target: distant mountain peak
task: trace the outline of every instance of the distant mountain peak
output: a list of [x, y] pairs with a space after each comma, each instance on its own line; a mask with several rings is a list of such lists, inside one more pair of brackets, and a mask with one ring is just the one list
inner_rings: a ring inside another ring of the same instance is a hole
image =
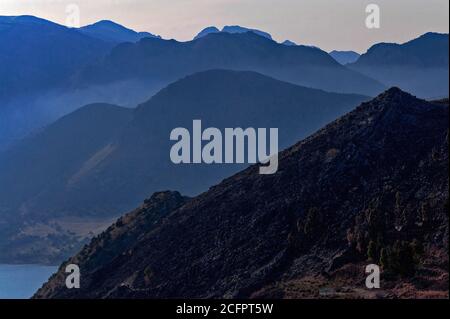
[[372, 46], [353, 63], [350, 63], [347, 67], [372, 78], [384, 84], [389, 87], [393, 86], [397, 86], [406, 91], [423, 98], [430, 99], [442, 98], [448, 96], [449, 78], [449, 35], [433, 32], [428, 32], [419, 37], [403, 43], [379, 43]]
[[289, 40], [284, 40], [286, 41], [282, 42], [283, 45], [292, 46], [296, 46], [298, 45], [294, 42]]
[[147, 32], [137, 32], [113, 21], [109, 20], [101, 20], [92, 24], [84, 26], [78, 29], [83, 33], [95, 38], [98, 38], [105, 41], [110, 42], [136, 42], [145, 37], [162, 38]]
[[30, 15], [21, 15], [19, 16], [0, 16], [0, 23], [10, 23], [29, 24], [50, 25], [58, 25], [58, 24], [51, 21], [34, 16]]
[[210, 26], [205, 28], [197, 34], [194, 38], [194, 40], [205, 36], [212, 33], [217, 33], [221, 31], [216, 27], [214, 26]]
[[125, 27], [124, 26], [110, 20], [101, 20], [92, 24], [81, 27], [80, 29], [85, 30], [96, 28], [100, 28], [114, 30], [120, 30], [130, 32], [135, 32], [135, 31]]
[[357, 61], [357, 60], [360, 56], [360, 54], [354, 51], [349, 50], [347, 51], [342, 51], [334, 50], [330, 52], [329, 51], [330, 57], [331, 56], [338, 62], [343, 65]]
[[244, 27], [237, 25], [232, 25], [228, 26], [224, 26], [221, 31], [217, 27], [213, 26], [207, 27], [198, 33], [194, 38], [194, 40], [198, 39], [212, 33], [217, 33], [221, 32], [234, 34], [232, 33], [241, 33], [252, 32], [260, 36], [264, 37], [268, 39], [273, 40], [271, 35], [269, 33], [256, 29], [255, 29]]
[[123, 26], [113, 21], [109, 20], [102, 20], [98, 21], [90, 25], [107, 25], [116, 26], [121, 28], [125, 28]]
[[223, 27], [222, 32], [233, 33], [239, 33], [252, 32], [258, 35], [262, 36], [271, 40], [273, 40], [271, 35], [268, 33], [260, 30], [248, 28], [236, 25], [231, 25], [233, 26], [224, 26], [224, 29]]

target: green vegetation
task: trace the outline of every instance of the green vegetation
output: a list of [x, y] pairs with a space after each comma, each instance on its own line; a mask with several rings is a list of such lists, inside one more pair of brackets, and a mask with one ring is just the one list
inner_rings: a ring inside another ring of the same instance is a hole
[[[375, 200], [370, 203], [368, 208], [360, 215], [356, 217], [354, 226], [347, 230], [347, 239], [349, 247], [355, 250], [359, 255], [368, 260], [381, 266], [386, 271], [393, 275], [408, 276], [412, 276], [421, 262], [425, 249], [422, 241], [417, 238], [411, 239], [405, 231], [402, 232], [390, 230], [390, 227], [386, 224], [389, 219], [386, 213], [387, 209], [382, 209], [382, 205], [381, 200]], [[392, 210], [393, 214], [402, 226], [407, 224], [406, 210], [402, 205], [402, 195], [397, 191], [394, 196], [395, 200]], [[430, 220], [430, 210], [428, 205], [424, 202], [419, 208], [419, 215], [422, 221], [426, 222]]]
[[420, 262], [424, 252], [424, 248], [421, 242], [415, 239], [411, 242], [407, 241], [396, 241], [392, 246], [388, 245], [381, 247], [372, 241], [369, 244], [367, 255], [368, 259], [380, 265], [386, 271], [403, 276], [410, 276], [414, 275], [416, 269]]

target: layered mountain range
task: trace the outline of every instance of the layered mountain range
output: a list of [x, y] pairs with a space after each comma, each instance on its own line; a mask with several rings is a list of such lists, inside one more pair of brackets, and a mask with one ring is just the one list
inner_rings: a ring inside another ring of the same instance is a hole
[[68, 77], [81, 67], [93, 61], [98, 57], [108, 52], [113, 46], [85, 35], [76, 30], [42, 19], [30, 16], [19, 16], [17, 17], [0, 17], [0, 37], [2, 44], [0, 51], [0, 77], [1, 81], [0, 92], [0, 97], [10, 99], [25, 92], [29, 93], [33, 91], [57, 87]]
[[361, 55], [356, 52], [352, 51], [340, 51], [334, 50], [329, 53], [337, 62], [338, 62], [343, 65], [356, 62], [359, 58], [360, 56]]
[[[0, 262], [27, 263], [57, 263], [77, 251], [82, 244], [104, 229], [123, 212], [137, 206], [143, 199], [158, 190], [173, 189], [187, 196], [196, 196], [224, 178], [244, 169], [246, 165], [208, 165], [178, 166], [170, 161], [170, 131], [176, 127], [191, 128], [193, 120], [200, 119], [205, 127], [278, 127], [280, 135], [280, 149], [289, 146], [391, 86], [398, 86], [419, 97], [440, 98], [448, 95], [448, 34], [429, 33], [404, 44], [376, 44], [353, 63], [357, 56], [343, 52], [326, 53], [320, 49], [291, 42], [276, 43], [268, 32], [237, 26], [227, 26], [220, 30], [214, 27], [203, 30], [194, 40], [185, 42], [163, 39], [150, 33], [134, 31], [111, 21], [102, 21], [80, 28], [70, 28], [32, 16], [0, 17], [0, 170]], [[180, 195], [182, 205], [188, 199]]]
[[131, 107], [146, 100], [168, 84], [193, 73], [217, 68], [256, 71], [283, 80], [310, 87], [331, 91], [374, 95], [383, 90], [384, 86], [376, 81], [339, 65], [326, 52], [306, 46], [288, 46], [276, 43], [263, 33], [255, 30], [234, 26], [224, 28], [224, 32], [209, 34], [196, 40], [185, 42], [163, 39], [148, 33], [139, 33], [109, 21], [103, 21], [77, 29], [67, 27], [45, 20], [30, 16], [0, 17], [0, 41], [4, 44], [0, 49], [0, 149], [5, 147], [7, 140], [20, 139], [33, 130], [52, 122], [83, 105], [100, 102], [116, 104]]
[[70, 94], [63, 90], [68, 79], [76, 72], [86, 64], [91, 63], [111, 49], [114, 45], [81, 33], [74, 29], [68, 28], [46, 20], [28, 16], [0, 17], [0, 40], [2, 44], [0, 48], [0, 151], [8, 142], [22, 137], [39, 127], [82, 105], [87, 100], [74, 92]]
[[123, 26], [112, 21], [107, 20], [103, 20], [93, 24], [82, 27], [77, 30], [82, 33], [92, 37], [100, 39], [106, 42], [112, 42], [116, 44], [124, 42], [136, 42], [142, 39], [147, 37], [154, 38], [161, 38], [160, 36], [154, 35], [148, 32], [137, 32]]
[[449, 35], [429, 32], [415, 39], [402, 44], [390, 43], [380, 43], [373, 46], [354, 63], [347, 65], [350, 68], [377, 80], [388, 86], [396, 85], [407, 91], [424, 98], [439, 98], [448, 97], [449, 91], [449, 57], [448, 53], [449, 43]]
[[210, 33], [193, 41], [183, 42], [150, 38], [146, 38], [136, 43], [128, 43], [117, 46], [99, 63], [82, 70], [75, 81], [84, 85], [96, 85], [133, 79], [143, 81], [150, 86], [156, 79], [171, 82], [179, 78], [196, 72], [219, 68], [226, 69], [255, 71], [282, 80], [309, 87], [318, 88], [334, 92], [373, 95], [381, 91], [384, 86], [380, 83], [358, 73], [349, 70], [338, 63], [325, 52], [319, 49], [306, 46], [286, 46], [250, 31], [245, 33], [232, 33], [226, 32]]
[[[64, 262], [57, 273], [36, 293], [35, 298], [314, 298], [340, 297], [351, 298], [448, 297], [448, 101], [427, 102], [416, 98], [396, 88], [392, 88], [371, 101], [363, 103], [353, 111], [337, 119], [307, 138], [280, 153], [278, 173], [271, 175], [259, 175], [258, 164], [232, 176], [197, 197], [187, 198], [176, 192], [159, 192], [150, 197], [141, 207], [122, 217], [73, 257]], [[365, 287], [365, 264], [376, 263], [382, 267], [381, 289], [369, 291]], [[81, 274], [81, 289], [67, 289], [65, 285], [65, 264], [78, 264]]]
[[[344, 93], [354, 93], [374, 96], [390, 86], [396, 85], [418, 96], [436, 98], [448, 95], [448, 44], [448, 35], [428, 34], [404, 44], [379, 44], [370, 49], [361, 61], [350, 65], [340, 65], [327, 53], [315, 47], [294, 44], [290, 41], [280, 44], [275, 42], [267, 32], [239, 26], [226, 26], [220, 31], [214, 27], [204, 29], [194, 41], [182, 42], [166, 40], [147, 32], [137, 32], [110, 21], [102, 21], [79, 28], [70, 28], [42, 19], [30, 16], [0, 17], [0, 40], [3, 44], [0, 50], [0, 150], [38, 128], [50, 123], [83, 105], [100, 102], [122, 105], [131, 107], [146, 100], [168, 84], [193, 73], [217, 68], [255, 71], [282, 80], [309, 87]], [[342, 64], [352, 61], [345, 58], [344, 62], [338, 58]]]
[[22, 141], [6, 153], [0, 155], [1, 194], [13, 197], [7, 198], [2, 196], [0, 207], [0, 247], [3, 252], [1, 262], [32, 263], [37, 262], [51, 264], [69, 254], [80, 245], [82, 240], [90, 237], [110, 223], [112, 219], [95, 217], [95, 211], [91, 211], [90, 218], [76, 218], [84, 214], [72, 214], [72, 218], [62, 218], [70, 205], [65, 208], [60, 206], [61, 211], [56, 215], [38, 213], [35, 217], [30, 216], [29, 205], [38, 204], [39, 197], [59, 201], [52, 192], [64, 186], [72, 172], [79, 170], [94, 153], [107, 146], [131, 119], [133, 114], [132, 110], [106, 104], [93, 104], [80, 109]]
[[221, 32], [234, 34], [232, 33], [243, 33], [252, 32], [260, 36], [264, 37], [268, 39], [273, 40], [271, 35], [268, 33], [260, 30], [247, 28], [245, 27], [238, 26], [234, 25], [236, 26], [224, 26], [221, 31], [217, 27], [211, 26], [206, 28], [199, 32], [194, 38], [194, 40], [198, 39], [212, 33], [217, 33]]
[[[0, 184], [9, 186], [0, 189], [0, 207], [3, 218], [7, 220], [1, 233], [1, 244], [15, 249], [1, 249], [0, 260], [16, 260], [37, 258], [47, 262], [59, 259], [63, 253], [59, 249], [78, 236], [67, 231], [68, 220], [83, 218], [78, 224], [84, 222], [84, 230], [97, 228], [99, 222], [105, 222], [136, 205], [153, 192], [162, 189], [177, 189], [188, 195], [195, 195], [229, 175], [245, 167], [241, 164], [211, 165], [206, 164], [190, 165], [174, 165], [169, 158], [170, 149], [174, 142], [169, 139], [171, 131], [178, 126], [191, 130], [193, 120], [201, 119], [204, 128], [211, 127], [222, 129], [229, 127], [279, 128], [279, 147], [284, 148], [313, 132], [328, 122], [352, 109], [367, 97], [359, 95], [330, 93], [282, 82], [253, 72], [213, 70], [189, 76], [166, 87], [147, 102], [132, 110], [110, 105], [98, 104], [86, 106], [27, 138], [0, 155]], [[52, 249], [39, 251], [34, 250], [39, 240]], [[47, 238], [59, 238], [50, 245]], [[70, 240], [60, 239], [62, 235], [69, 236]]]

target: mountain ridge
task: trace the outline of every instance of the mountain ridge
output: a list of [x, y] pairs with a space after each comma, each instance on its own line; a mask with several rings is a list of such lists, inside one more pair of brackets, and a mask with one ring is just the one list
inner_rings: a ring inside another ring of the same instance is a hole
[[[136, 110], [125, 110], [126, 118], [118, 118], [120, 125], [113, 125], [115, 134], [111, 136], [105, 136], [105, 142], [92, 149], [86, 147], [83, 143], [89, 144], [88, 132], [95, 132], [98, 128], [92, 116], [91, 124], [74, 129], [74, 133], [80, 131], [84, 134], [78, 138], [75, 134], [63, 144], [71, 152], [62, 152], [51, 142], [45, 141], [25, 152], [10, 152], [0, 156], [0, 182], [14, 187], [0, 189], [0, 202], [5, 210], [4, 215], [16, 216], [19, 211], [30, 224], [41, 223], [49, 218], [86, 217], [110, 218], [137, 205], [147, 195], [159, 189], [178, 189], [187, 195], [193, 195], [206, 189], [228, 175], [243, 168], [246, 164], [222, 165], [174, 165], [168, 156], [172, 143], [169, 139], [171, 130], [177, 127], [191, 128], [193, 119], [201, 119], [205, 127], [213, 126], [222, 129], [226, 127], [279, 127], [279, 147], [283, 148], [349, 110], [369, 97], [349, 94], [334, 94], [320, 90], [307, 88], [284, 82], [253, 72], [218, 70], [210, 70], [186, 77], [168, 86], [145, 103], [139, 105]], [[67, 136], [58, 130], [49, 135], [53, 138]], [[18, 244], [13, 252], [21, 252], [20, 243], [13, 240], [9, 245]], [[35, 157], [36, 165], [30, 167], [26, 161]], [[57, 166], [61, 169], [58, 174], [50, 174]], [[5, 235], [4, 242], [12, 239]], [[37, 144], [32, 140], [23, 143]], [[77, 154], [73, 159], [71, 153]], [[132, 118], [128, 120], [130, 111]]]
[[238, 25], [226, 25], [220, 31], [217, 27], [213, 26], [207, 27], [202, 30], [195, 36], [193, 40], [196, 40], [202, 37], [212, 33], [218, 33], [220, 32], [233, 34], [234, 33], [242, 33], [251, 32], [255, 34], [266, 38], [270, 40], [273, 40], [271, 35], [269, 33], [255, 29], [243, 27]]
[[341, 64], [344, 65], [351, 63], [358, 61], [357, 60], [360, 56], [360, 54], [354, 51], [342, 51], [334, 50], [330, 52], [329, 51], [330, 57], [331, 56], [337, 61]]
[[[34, 298], [307, 298], [319, 297], [323, 286], [343, 298], [444, 297], [448, 294], [448, 195], [448, 161], [448, 106], [420, 100], [393, 87], [371, 101], [363, 103], [353, 111], [330, 123], [312, 135], [282, 152], [279, 157], [280, 169], [275, 175], [263, 176], [258, 174], [258, 164], [226, 179], [206, 192], [190, 200], [158, 221], [147, 224], [147, 231], [136, 241], [125, 243], [114, 234], [123, 233], [124, 227], [131, 236], [139, 230], [127, 227], [134, 222], [126, 217], [120, 219], [106, 232], [96, 238], [78, 254], [62, 264], [58, 272], [35, 294]], [[367, 249], [378, 236], [379, 246], [376, 251], [392, 249], [392, 264], [383, 263], [384, 270], [392, 272], [389, 278], [383, 279], [383, 290], [374, 295], [364, 289], [364, 263], [373, 263], [374, 255]], [[84, 277], [80, 289], [69, 290], [64, 287], [64, 266], [70, 263], [78, 264]], [[398, 259], [395, 254], [409, 254], [409, 247], [416, 247], [413, 254], [422, 254], [418, 263]], [[112, 259], [102, 260], [95, 257], [118, 246]], [[165, 197], [171, 198], [177, 194], [168, 192]], [[155, 212], [142, 212], [154, 218]], [[425, 245], [423, 254], [417, 247]], [[426, 278], [425, 273], [437, 273]]]
[[347, 65], [349, 68], [359, 72], [377, 80], [389, 86], [397, 86], [420, 97], [431, 99], [443, 98], [448, 96], [448, 88], [449, 66], [448, 50], [449, 44], [448, 34], [444, 34], [429, 32], [402, 44], [390, 43], [379, 43], [374, 45], [355, 62]]
[[101, 62], [86, 68], [79, 73], [75, 82], [92, 85], [130, 79], [139, 79], [143, 81], [148, 81], [156, 78], [167, 82], [171, 82], [190, 74], [211, 69], [222, 69], [254, 71], [285, 81], [304, 86], [322, 89], [332, 92], [371, 95], [377, 94], [385, 88], [378, 82], [347, 69], [339, 64], [324, 51], [304, 46], [286, 46], [260, 36], [252, 32], [230, 34], [221, 32], [208, 34], [196, 40], [185, 42], [148, 38], [143, 39], [133, 44], [129, 43], [121, 44], [113, 49]]
[[127, 42], [134, 42], [138, 41], [143, 38], [148, 37], [161, 38], [160, 36], [154, 35], [148, 32], [137, 32], [124, 26], [109, 20], [102, 20], [92, 24], [81, 27], [77, 29], [81, 32], [92, 37], [98, 38], [102, 40], [116, 43]]

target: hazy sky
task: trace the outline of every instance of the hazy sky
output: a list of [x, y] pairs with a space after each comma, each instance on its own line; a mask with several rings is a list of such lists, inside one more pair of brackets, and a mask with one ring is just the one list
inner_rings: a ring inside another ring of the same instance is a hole
[[[16, 15], [31, 14], [64, 24], [67, 18], [66, 9], [68, 4], [77, 4], [80, 9], [80, 18], [82, 26], [103, 19], [112, 20], [138, 31], [146, 31], [182, 41], [190, 39], [204, 27], [214, 25], [219, 27], [236, 24], [267, 31], [278, 41], [289, 39], [300, 44], [315, 45], [327, 51], [334, 49], [344, 50], [349, 49], [363, 52], [375, 42], [404, 42], [428, 31], [449, 32], [449, 0], [269, 0], [0, 0], [0, 15]], [[381, 10], [381, 29], [368, 29], [365, 25], [366, 14], [365, 9], [369, 3], [378, 4]]]

